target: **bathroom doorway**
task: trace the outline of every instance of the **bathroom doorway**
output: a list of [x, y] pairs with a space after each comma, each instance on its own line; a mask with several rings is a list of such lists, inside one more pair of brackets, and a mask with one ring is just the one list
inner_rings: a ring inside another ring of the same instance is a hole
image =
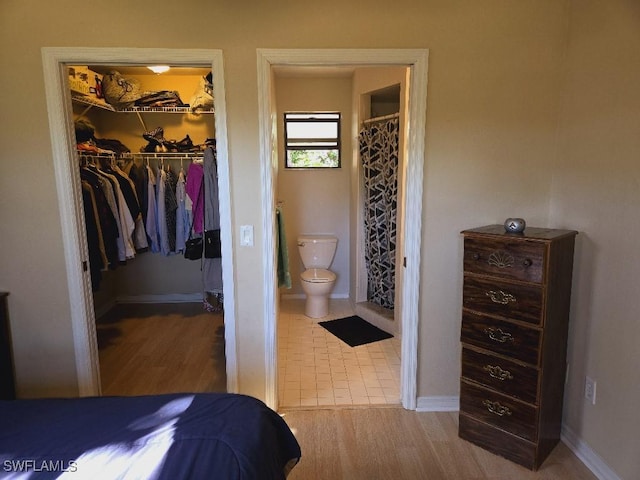
[[[402, 229], [396, 229], [404, 205], [397, 201], [402, 191], [405, 159], [399, 155], [400, 122], [404, 136], [405, 108], [400, 96], [406, 96], [407, 67], [297, 67], [275, 66], [274, 71], [274, 101], [279, 120], [277, 128], [280, 165], [275, 186], [278, 209], [280, 247], [288, 251], [290, 285], [281, 285], [277, 322], [278, 344], [278, 405], [283, 408], [346, 405], [398, 405], [400, 401], [401, 338], [398, 323], [394, 318], [396, 250], [402, 252]], [[285, 156], [285, 116], [304, 115], [322, 118], [326, 111], [339, 114], [339, 167], [295, 168], [283, 165]], [[309, 235], [331, 235], [337, 239], [336, 252], [329, 269], [336, 279], [330, 288], [329, 311], [320, 315], [307, 316], [307, 299], [300, 278], [304, 270], [298, 245], [302, 237]], [[365, 345], [349, 346], [325, 330], [319, 323], [357, 315], [367, 322], [391, 334], [391, 338]], [[388, 138], [380, 138], [389, 121], [395, 126]], [[365, 291], [362, 299], [355, 293], [362, 283]], [[386, 120], [387, 110], [393, 110], [393, 118]], [[363, 149], [362, 136], [371, 141]], [[358, 270], [361, 265], [366, 267], [362, 273]]]
[[410, 94], [407, 111], [408, 124], [413, 128], [407, 131], [406, 154], [407, 194], [403, 197], [405, 215], [415, 220], [404, 226], [404, 236], [402, 282], [402, 301], [399, 316], [403, 332], [401, 348], [402, 358], [400, 369], [400, 401], [406, 409], [416, 409], [417, 336], [420, 247], [420, 234], [426, 109], [427, 50], [267, 50], [259, 49], [258, 54], [258, 72], [261, 143], [261, 162], [263, 170], [262, 202], [265, 207], [264, 226], [265, 233], [263, 247], [265, 262], [265, 310], [266, 388], [266, 401], [273, 408], [277, 408], [278, 398], [277, 320], [279, 311], [279, 303], [276, 279], [275, 222], [276, 193], [275, 182], [278, 172], [275, 131], [275, 122], [278, 118], [273, 95], [274, 74], [272, 68], [279, 65], [293, 67], [309, 68], [318, 67], [350, 68], [373, 66], [400, 66], [408, 68]]

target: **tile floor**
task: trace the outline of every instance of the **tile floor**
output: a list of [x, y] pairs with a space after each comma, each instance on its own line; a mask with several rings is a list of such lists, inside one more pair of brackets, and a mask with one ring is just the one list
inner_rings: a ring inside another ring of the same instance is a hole
[[317, 323], [323, 321], [340, 318], [354, 314], [348, 300], [331, 300], [329, 315], [320, 319], [312, 319], [304, 315], [304, 299], [285, 299], [280, 301], [280, 312], [278, 320], [278, 394], [280, 407], [297, 407], [363, 405], [396, 405], [400, 403], [400, 338], [398, 337], [351, 348]]

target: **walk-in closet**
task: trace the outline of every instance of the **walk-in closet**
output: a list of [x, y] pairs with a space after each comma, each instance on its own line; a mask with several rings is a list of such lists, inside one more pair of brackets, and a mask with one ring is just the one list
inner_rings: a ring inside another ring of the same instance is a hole
[[102, 391], [103, 395], [134, 395], [189, 391], [224, 391], [226, 387], [223, 295], [215, 129], [215, 102], [211, 69], [180, 66], [153, 71], [146, 66], [69, 65], [68, 69], [71, 94], [80, 187], [82, 192], [86, 247], [93, 294]]

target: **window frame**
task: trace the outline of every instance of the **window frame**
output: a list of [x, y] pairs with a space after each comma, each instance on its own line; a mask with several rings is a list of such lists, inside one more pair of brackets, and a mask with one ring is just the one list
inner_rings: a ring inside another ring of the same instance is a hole
[[[288, 111], [283, 113], [284, 151], [284, 165], [286, 169], [328, 169], [341, 168], [341, 112], [337, 111]], [[308, 138], [296, 138], [296, 146], [290, 146], [288, 131], [289, 123], [328, 123], [336, 125], [337, 137], [333, 138], [312, 137]], [[325, 166], [321, 165], [309, 166], [299, 166], [289, 165], [289, 151], [302, 151], [304, 150], [327, 151], [337, 151], [337, 165], [333, 166]], [[324, 143], [329, 145], [319, 147], [316, 143]], [[298, 116], [303, 116], [300, 118], [288, 118], [293, 115]], [[322, 116], [337, 116], [333, 118], [327, 117], [322, 119]]]

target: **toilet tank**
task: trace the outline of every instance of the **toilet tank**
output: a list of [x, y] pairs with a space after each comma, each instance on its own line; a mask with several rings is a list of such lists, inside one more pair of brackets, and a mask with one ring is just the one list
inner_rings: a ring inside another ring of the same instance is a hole
[[336, 250], [338, 238], [330, 235], [302, 235], [297, 238], [298, 249], [303, 263], [306, 269], [313, 268], [317, 268], [328, 269], [332, 263]]

